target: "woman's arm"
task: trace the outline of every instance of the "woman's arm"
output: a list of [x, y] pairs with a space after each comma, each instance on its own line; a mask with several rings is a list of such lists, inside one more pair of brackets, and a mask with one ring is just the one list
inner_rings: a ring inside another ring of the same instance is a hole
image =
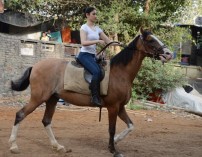
[[[109, 43], [112, 42], [104, 32], [101, 32], [100, 35], [100, 39], [104, 40], [107, 45]], [[121, 44], [122, 43], [118, 44], [120, 43], [113, 43], [110, 45], [116, 46]]]
[[93, 40], [91, 41], [87, 40], [87, 35], [85, 31], [81, 30], [80, 29], [80, 33], [81, 45], [83, 46], [87, 46], [99, 43], [103, 45], [105, 42], [102, 40]]
[[104, 32], [101, 32], [100, 35], [100, 39], [104, 40], [106, 44], [110, 43], [111, 41]]

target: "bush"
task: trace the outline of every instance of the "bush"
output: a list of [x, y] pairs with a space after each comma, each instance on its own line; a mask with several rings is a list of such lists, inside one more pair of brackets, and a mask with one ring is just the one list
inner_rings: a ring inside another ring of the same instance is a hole
[[133, 83], [132, 96], [133, 99], [139, 99], [148, 98], [149, 94], [154, 93], [156, 93], [156, 91], [165, 92], [181, 86], [187, 83], [186, 76], [178, 69], [174, 68], [174, 66], [168, 63], [167, 63], [163, 65], [161, 61], [157, 61], [149, 58], [145, 58], [139, 71]]

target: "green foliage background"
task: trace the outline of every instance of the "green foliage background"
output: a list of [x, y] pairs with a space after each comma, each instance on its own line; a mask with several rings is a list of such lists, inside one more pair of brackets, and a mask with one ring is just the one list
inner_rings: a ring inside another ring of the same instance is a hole
[[145, 4], [147, 0], [112, 0], [108, 1], [94, 0], [52, 0], [5, 0], [5, 6], [8, 10], [12, 10], [21, 12], [27, 14], [33, 14], [37, 17], [43, 21], [53, 18], [59, 19], [63, 21], [61, 24], [70, 26], [74, 31], [75, 29], [79, 30], [80, 26], [85, 22], [85, 18], [83, 18], [83, 9], [88, 6], [96, 6], [98, 13], [98, 23], [100, 26], [112, 40], [118, 40], [125, 43], [129, 42], [138, 34], [140, 26], [143, 26], [149, 28], [171, 49], [173, 49], [173, 45], [182, 41], [186, 39], [181, 38], [183, 34], [187, 38], [186, 40], [191, 38], [188, 31], [182, 28], [170, 27], [163, 27], [162, 25], [175, 23], [179, 22], [180, 16], [185, 14], [185, 5], [188, 6], [192, 4], [187, 2], [189, 0], [151, 0], [150, 4], [149, 13], [145, 13]]
[[162, 64], [162, 62], [161, 61], [157, 61], [149, 58], [145, 58], [141, 67], [133, 83], [133, 92], [132, 97], [136, 99], [139, 98], [143, 99], [148, 98], [148, 97], [150, 93], [154, 93], [157, 91], [165, 92], [173, 89], [174, 88], [179, 87], [187, 83], [187, 81], [186, 77], [182, 72], [180, 69], [174, 67], [174, 65], [170, 64]]

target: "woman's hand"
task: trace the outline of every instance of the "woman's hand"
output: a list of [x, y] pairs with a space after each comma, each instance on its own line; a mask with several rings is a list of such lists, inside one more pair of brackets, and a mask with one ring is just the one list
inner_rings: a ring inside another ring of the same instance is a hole
[[103, 40], [98, 40], [98, 44], [103, 45], [105, 45], [105, 41]]

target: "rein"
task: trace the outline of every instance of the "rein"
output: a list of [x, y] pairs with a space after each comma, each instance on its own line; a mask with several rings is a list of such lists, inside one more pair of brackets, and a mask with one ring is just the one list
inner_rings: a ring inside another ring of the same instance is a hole
[[114, 43], [120, 44], [121, 43], [117, 41], [113, 41], [109, 43], [102, 48], [101, 51], [96, 54], [97, 56], [101, 53], [103, 53], [107, 47]]

